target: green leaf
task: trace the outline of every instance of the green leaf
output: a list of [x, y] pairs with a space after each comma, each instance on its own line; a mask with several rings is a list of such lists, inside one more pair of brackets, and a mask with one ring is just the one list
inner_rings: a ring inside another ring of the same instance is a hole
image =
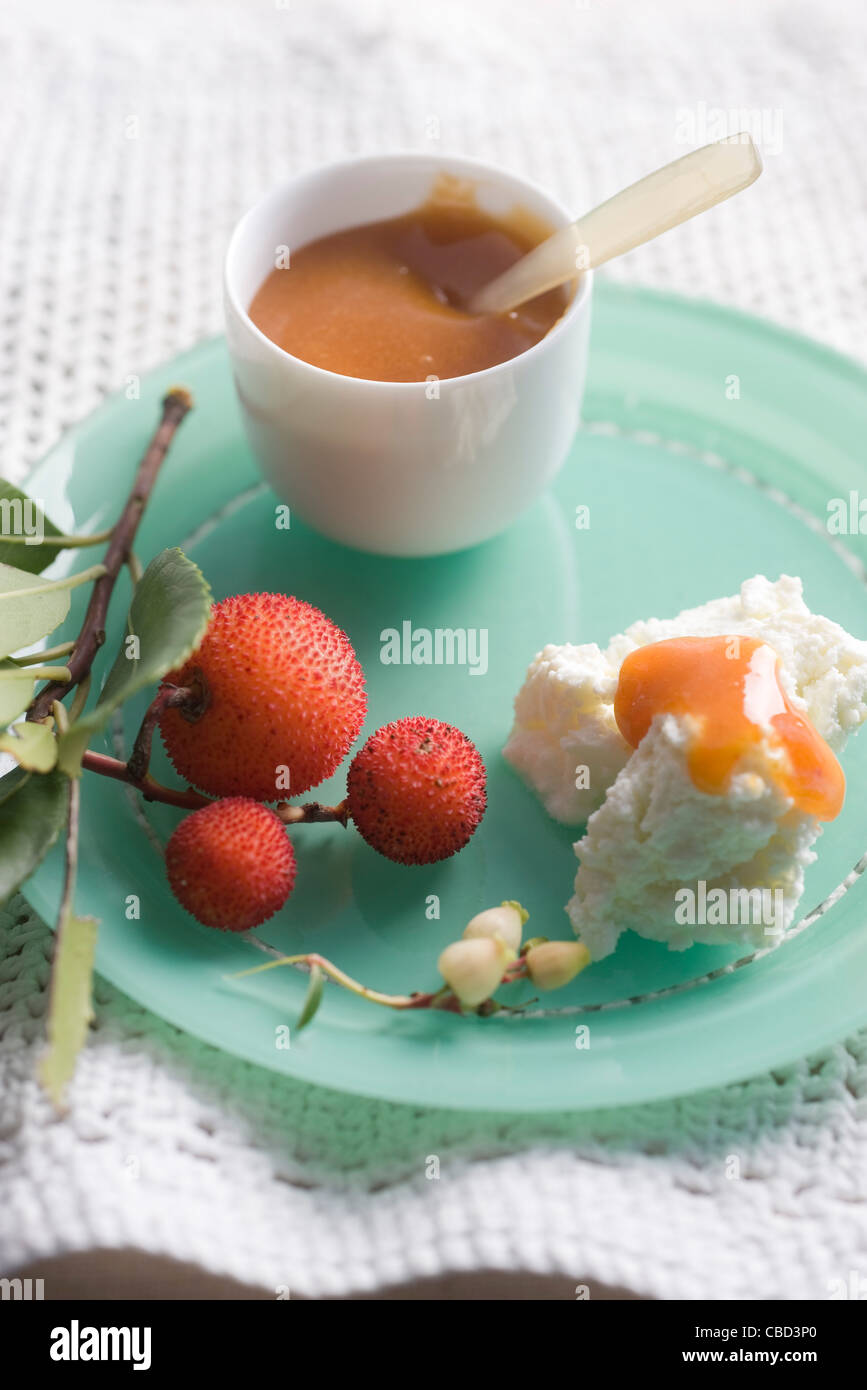
[[17, 761], [20, 766], [39, 773], [48, 773], [57, 763], [57, 741], [52, 730], [44, 724], [21, 722], [0, 735], [0, 752], [8, 753]]
[[0, 661], [0, 727], [5, 727], [29, 706], [35, 690], [35, 680], [26, 669], [19, 668], [9, 661]]
[[56, 1105], [61, 1106], [66, 1086], [73, 1074], [77, 1057], [85, 1040], [93, 1016], [92, 999], [92, 978], [98, 923], [93, 917], [79, 917], [70, 913], [62, 917], [58, 925], [52, 971], [50, 1003], [47, 1023], [48, 1049], [39, 1062], [38, 1073], [40, 1082]]
[[129, 659], [124, 645], [115, 662], [100, 696], [99, 705], [114, 708], [145, 686], [157, 683], [166, 673], [186, 660], [200, 644], [210, 619], [211, 603], [210, 589], [199, 568], [176, 547], [163, 551], [149, 564], [137, 586], [129, 614], [129, 631], [139, 639], [140, 657]]
[[128, 654], [130, 643], [125, 639], [103, 688], [97, 706], [74, 724], [60, 740], [59, 765], [70, 775], [78, 775], [82, 756], [92, 736], [105, 726], [113, 710], [143, 688], [158, 684], [164, 675], [184, 662], [200, 644], [210, 619], [211, 601], [210, 589], [199, 568], [176, 547], [163, 551], [149, 564], [136, 588], [129, 614], [129, 632], [138, 639], [138, 656]]
[[[13, 566], [32, 574], [39, 574], [58, 555], [58, 547], [29, 543], [34, 534], [48, 536], [57, 536], [61, 534], [58, 528], [46, 518], [39, 507], [24, 493], [7, 481], [0, 479], [0, 563]], [[11, 535], [17, 537], [26, 536], [24, 544], [11, 542], [5, 538]]]
[[42, 581], [22, 569], [0, 562], [0, 657], [4, 657], [39, 640], [60, 625], [68, 614], [70, 603], [68, 588], [56, 587], [56, 582]]
[[12, 770], [0, 779], [0, 806], [12, 796], [17, 793], [28, 780], [30, 776], [29, 772], [18, 767]]
[[309, 983], [302, 1009], [296, 1024], [296, 1032], [301, 1031], [313, 1018], [318, 1010], [322, 999], [324, 986], [324, 976], [320, 967], [315, 963], [310, 970]]
[[35, 869], [53, 844], [66, 820], [68, 779], [56, 770], [42, 775], [23, 774], [18, 785], [13, 785], [11, 794], [3, 795], [10, 778], [16, 778], [15, 771], [0, 781], [0, 893], [0, 902], [5, 901]]

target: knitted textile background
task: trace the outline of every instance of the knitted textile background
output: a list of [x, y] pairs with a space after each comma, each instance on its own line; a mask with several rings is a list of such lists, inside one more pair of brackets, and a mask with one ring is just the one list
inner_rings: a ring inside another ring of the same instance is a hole
[[[686, 148], [748, 124], [763, 148], [767, 173], [751, 192], [610, 267], [605, 273], [743, 307], [862, 356], [867, 306], [862, 135], [867, 123], [863, 62], [867, 12], [853, 4], [784, 2], [714, 5], [603, 0], [413, 4], [405, 0], [269, 0], [7, 4], [0, 21], [0, 473], [18, 480], [67, 427], [135, 373], [221, 329], [220, 260], [232, 222], [262, 191], [290, 172], [349, 152], [433, 147], [499, 161], [546, 184], [579, 211]], [[683, 1100], [577, 1116], [483, 1117], [361, 1100], [294, 1082], [233, 1059], [182, 1034], [101, 981], [96, 986], [97, 1021], [72, 1086], [70, 1114], [57, 1120], [31, 1080], [42, 1033], [52, 935], [20, 898], [0, 918], [0, 1270], [73, 1249], [132, 1246], [189, 1260], [254, 1284], [316, 1295], [377, 1287], [427, 1274], [487, 1267], [564, 1273], [666, 1298], [828, 1297], [835, 1281], [867, 1269], [867, 1032], [779, 1073]], [[425, 1178], [427, 1155], [440, 1155], [441, 1179]]]

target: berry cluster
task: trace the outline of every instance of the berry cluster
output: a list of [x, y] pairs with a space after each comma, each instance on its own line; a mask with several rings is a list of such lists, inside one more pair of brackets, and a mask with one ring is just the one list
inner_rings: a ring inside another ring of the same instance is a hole
[[[283, 905], [295, 885], [296, 861], [282, 819], [264, 803], [308, 791], [334, 773], [360, 732], [367, 710], [364, 675], [348, 637], [319, 610], [292, 596], [259, 593], [234, 596], [214, 605], [205, 638], [183, 667], [167, 675], [165, 684], [191, 690], [190, 702], [161, 711], [160, 726], [167, 753], [178, 772], [193, 786], [219, 799], [183, 819], [169, 841], [166, 858], [170, 885], [181, 904], [204, 925], [242, 932], [265, 921]], [[371, 736], [351, 763], [341, 818], [351, 818], [367, 843], [387, 858], [403, 864], [427, 864], [449, 857], [464, 847], [483, 817], [486, 804], [484, 763], [472, 743], [460, 730], [433, 718], [415, 716], [389, 723]]]

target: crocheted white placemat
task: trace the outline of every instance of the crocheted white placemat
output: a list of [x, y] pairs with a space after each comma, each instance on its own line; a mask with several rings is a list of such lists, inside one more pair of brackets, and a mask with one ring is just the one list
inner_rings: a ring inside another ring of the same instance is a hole
[[[262, 190], [294, 170], [347, 152], [433, 146], [496, 160], [536, 177], [580, 210], [685, 149], [747, 124], [763, 145], [767, 175], [745, 196], [609, 268], [612, 276], [699, 294], [766, 315], [852, 353], [862, 352], [867, 293], [862, 145], [867, 103], [861, 70], [867, 19], [856, 5], [775, 0], [721, 6], [617, 0], [410, 3], [406, 0], [303, 0], [32, 3], [12, 2], [0, 15], [0, 472], [17, 479], [62, 432], [126, 379], [220, 328], [220, 260], [232, 221]], [[372, 1288], [441, 1272], [487, 1268], [555, 1272], [668, 1298], [831, 1297], [867, 1275], [867, 1032], [782, 1072], [688, 1099], [580, 1116], [484, 1117], [360, 1100], [280, 1078], [196, 1042], [98, 981], [96, 1026], [81, 1061], [67, 1118], [57, 1120], [31, 1080], [42, 1031], [51, 934], [20, 898], [0, 918], [0, 1271], [75, 1249], [128, 1246], [174, 1256], [261, 1286], [317, 1295]]]

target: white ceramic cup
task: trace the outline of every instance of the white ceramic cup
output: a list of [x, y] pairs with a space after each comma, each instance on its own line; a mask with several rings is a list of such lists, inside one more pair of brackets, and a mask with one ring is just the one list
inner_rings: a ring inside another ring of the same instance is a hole
[[516, 204], [545, 219], [555, 228], [572, 221], [569, 211], [533, 184], [489, 165], [457, 157], [410, 153], [354, 158], [303, 173], [267, 195], [240, 220], [231, 238], [225, 263], [225, 310], [228, 345], [247, 435], [269, 483], [300, 519], [332, 539], [366, 551], [401, 556], [431, 555], [462, 549], [499, 533], [524, 511], [550, 483], [565, 458], [577, 428], [587, 366], [592, 276], [585, 273], [563, 316], [542, 340], [517, 357], [483, 370], [449, 379], [394, 383], [348, 377], [313, 366], [278, 347], [253, 324], [246, 310], [283, 246], [293, 249], [340, 229], [408, 213], [426, 200], [437, 177], [445, 172], [473, 182], [479, 207], [503, 215]]

